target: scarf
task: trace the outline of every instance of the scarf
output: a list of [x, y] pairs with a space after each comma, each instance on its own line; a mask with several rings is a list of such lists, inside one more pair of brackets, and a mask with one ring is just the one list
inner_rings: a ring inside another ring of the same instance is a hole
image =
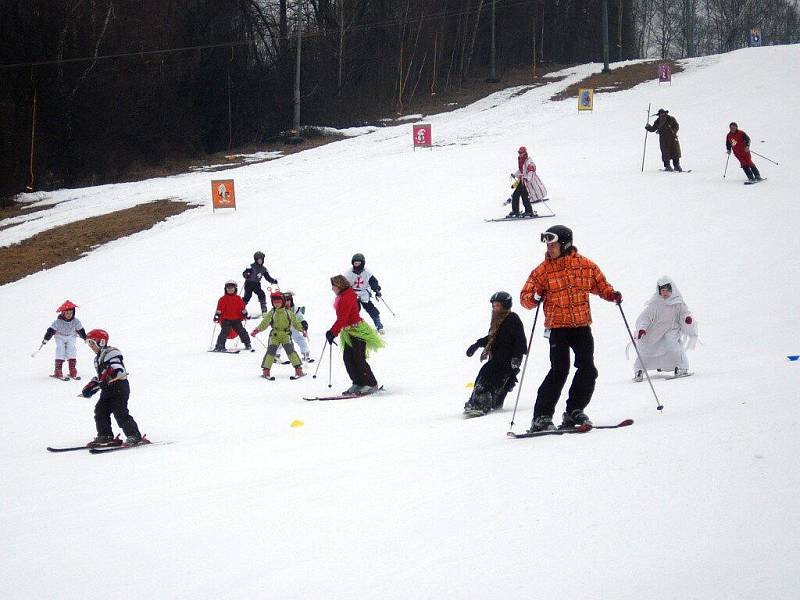
[[493, 312], [486, 344], [480, 356], [480, 360], [483, 361], [489, 358], [491, 354], [491, 350], [495, 341], [498, 332], [502, 324], [511, 311], [509, 309], [496, 314]]

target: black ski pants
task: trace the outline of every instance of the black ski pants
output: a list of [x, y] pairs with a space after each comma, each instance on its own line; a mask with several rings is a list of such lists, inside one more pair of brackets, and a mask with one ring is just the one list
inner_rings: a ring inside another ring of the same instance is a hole
[[522, 199], [525, 212], [532, 212], [532, 208], [526, 186], [521, 180], [515, 189], [511, 197], [512, 205], [512, 213], [519, 213], [519, 200]]
[[373, 321], [376, 328], [378, 329], [382, 329], [382, 324], [380, 318], [380, 312], [371, 300], [368, 302], [364, 302], [359, 300], [360, 305], [362, 306], [369, 315]]
[[127, 437], [140, 436], [137, 424], [129, 412], [127, 406], [130, 393], [130, 386], [128, 380], [121, 380], [102, 387], [100, 397], [94, 409], [94, 415], [98, 436], [113, 436], [110, 416], [113, 414], [118, 425]]
[[539, 388], [534, 409], [534, 419], [540, 416], [552, 416], [569, 373], [570, 365], [570, 350], [574, 351], [576, 371], [569, 389], [566, 410], [567, 414], [576, 409], [582, 410], [590, 403], [598, 373], [593, 361], [594, 343], [590, 326], [572, 328], [555, 328], [550, 331], [550, 356], [551, 368]]
[[219, 350], [224, 349], [228, 335], [231, 329], [235, 330], [238, 335], [245, 346], [250, 346], [251, 342], [249, 335], [243, 326], [241, 321], [237, 320], [224, 320], [221, 324], [221, 330], [217, 340], [215, 348]]
[[266, 312], [267, 307], [266, 302], [266, 293], [262, 290], [260, 282], [256, 281], [251, 281], [247, 280], [244, 285], [244, 293], [243, 300], [246, 307], [254, 292], [257, 297], [258, 297], [262, 312]]
[[345, 345], [343, 352], [343, 356], [345, 367], [350, 378], [355, 385], [364, 386], [377, 386], [377, 381], [369, 365], [366, 360], [366, 342], [359, 338], [351, 336], [351, 345]]

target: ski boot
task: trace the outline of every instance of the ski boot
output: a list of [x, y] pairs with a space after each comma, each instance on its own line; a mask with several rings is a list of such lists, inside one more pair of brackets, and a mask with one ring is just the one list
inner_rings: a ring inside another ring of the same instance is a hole
[[633, 382], [642, 382], [644, 378], [642, 370], [638, 370], [635, 375], [633, 379]]
[[536, 417], [533, 421], [531, 427], [528, 431], [528, 433], [533, 433], [541, 431], [548, 431], [555, 430], [556, 428], [552, 421], [552, 417], [543, 415], [544, 416]]
[[301, 366], [296, 366], [295, 369], [295, 376], [294, 374], [295, 379], [301, 378], [302, 377], [306, 375], [303, 371]]
[[538, 216], [538, 212], [530, 210], [532, 211], [526, 211], [522, 214], [522, 218], [534, 218]]
[[674, 376], [677, 377], [687, 376], [689, 373], [688, 369], [684, 369], [677, 367], [676, 367], [674, 371]]
[[103, 447], [118, 446], [122, 445], [122, 441], [119, 438], [119, 436], [115, 437], [112, 435], [97, 435], [93, 440], [86, 444], [87, 448]]
[[378, 384], [374, 386], [365, 385], [363, 386], [359, 386], [357, 390], [356, 389], [356, 393], [361, 394], [368, 394], [376, 392], [379, 388]]
[[684, 171], [683, 170], [680, 165], [679, 159], [673, 159], [674, 169], [674, 171], [680, 172]]
[[127, 447], [132, 447], [152, 443], [145, 437], [139, 434], [135, 434], [127, 437], [123, 445]]
[[342, 392], [342, 395], [352, 395], [358, 393], [358, 390], [362, 387], [355, 383], [352, 385], [346, 390]]
[[270, 379], [270, 370], [269, 368], [265, 368], [263, 369], [262, 370], [262, 377], [266, 379]]
[[592, 423], [588, 416], [579, 409], [575, 409], [569, 413], [564, 412], [562, 418], [562, 422], [558, 429], [573, 429], [577, 427], [587, 426], [591, 427]]
[[670, 164], [669, 161], [664, 161], [664, 170], [667, 171], [672, 172], [673, 170], [673, 169]]
[[518, 212], [511, 211], [505, 218], [516, 218], [520, 217], [520, 213]]
[[302, 354], [302, 360], [307, 363], [313, 362], [311, 357], [310, 352], [306, 352]]
[[54, 372], [53, 376], [59, 379], [64, 379], [63, 370], [63, 364], [64, 360], [60, 359], [55, 359], [55, 365]]
[[76, 359], [68, 359], [69, 376], [74, 379], [80, 379], [76, 367]]

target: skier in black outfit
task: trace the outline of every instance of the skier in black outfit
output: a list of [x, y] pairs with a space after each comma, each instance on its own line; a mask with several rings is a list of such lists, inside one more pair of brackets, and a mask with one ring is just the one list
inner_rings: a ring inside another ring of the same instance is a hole
[[486, 414], [491, 410], [502, 408], [507, 393], [512, 390], [517, 382], [516, 376], [519, 372], [523, 356], [527, 351], [527, 340], [521, 320], [517, 314], [511, 311], [512, 301], [510, 294], [500, 291], [491, 296], [492, 312], [491, 324], [488, 335], [479, 339], [467, 349], [466, 356], [471, 357], [480, 346], [484, 348], [480, 356], [481, 360], [488, 360], [479, 371], [472, 394], [464, 408], [466, 414], [476, 412]]
[[262, 290], [260, 281], [262, 277], [272, 284], [278, 284], [277, 279], [273, 279], [264, 265], [265, 253], [258, 251], [253, 254], [254, 262], [243, 271], [242, 275], [245, 279], [243, 300], [246, 307], [253, 293], [258, 297], [262, 314], [267, 312], [266, 297], [265, 292]]
[[120, 445], [119, 441], [114, 438], [111, 423], [111, 415], [113, 414], [118, 425], [126, 435], [125, 446], [133, 446], [149, 443], [147, 439], [142, 437], [136, 422], [129, 412], [127, 406], [130, 393], [130, 386], [127, 379], [128, 374], [123, 363], [123, 356], [117, 348], [108, 346], [108, 333], [101, 329], [93, 329], [87, 334], [86, 343], [96, 355], [94, 363], [97, 374], [82, 390], [82, 396], [89, 398], [100, 389], [101, 395], [94, 409], [97, 437], [86, 446], [92, 447]]

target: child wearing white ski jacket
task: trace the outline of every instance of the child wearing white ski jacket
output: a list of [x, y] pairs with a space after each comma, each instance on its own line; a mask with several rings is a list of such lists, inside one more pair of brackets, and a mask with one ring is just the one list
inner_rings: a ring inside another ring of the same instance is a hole
[[[57, 310], [60, 314], [47, 330], [43, 338], [42, 347], [52, 338], [55, 337], [55, 368], [52, 376], [61, 379], [79, 379], [78, 373], [76, 369], [77, 355], [75, 342], [77, 335], [86, 340], [86, 333], [82, 324], [75, 314], [76, 305], [67, 299]], [[65, 360], [68, 362], [69, 376], [65, 377], [63, 373], [63, 364]]]
[[689, 367], [686, 349], [694, 349], [698, 335], [697, 324], [674, 281], [666, 276], [657, 280], [657, 291], [647, 303], [645, 309], [636, 320], [637, 338], [637, 345], [642, 361], [637, 357], [634, 365], [635, 381], [641, 381], [643, 377], [642, 359], [649, 370], [673, 371], [675, 375], [687, 375]]

